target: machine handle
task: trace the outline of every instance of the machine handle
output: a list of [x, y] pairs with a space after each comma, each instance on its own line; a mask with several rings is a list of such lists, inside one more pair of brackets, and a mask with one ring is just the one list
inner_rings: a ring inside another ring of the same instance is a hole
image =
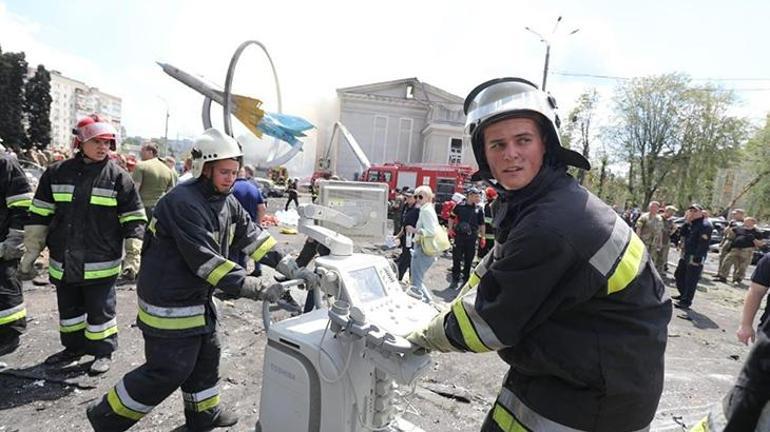
[[[272, 323], [270, 307], [273, 303], [263, 299], [262, 308], [262, 318], [265, 331], [268, 331]], [[276, 284], [283, 288], [283, 293], [287, 292], [291, 287], [300, 286], [306, 282], [302, 279], [291, 279]], [[302, 313], [302, 308], [296, 305], [294, 305], [282, 300], [278, 300], [275, 304], [286, 311]], [[318, 288], [311, 288], [307, 295], [315, 295], [316, 304], [315, 302], [316, 308], [319, 307], [319, 300], [320, 296], [318, 292]]]

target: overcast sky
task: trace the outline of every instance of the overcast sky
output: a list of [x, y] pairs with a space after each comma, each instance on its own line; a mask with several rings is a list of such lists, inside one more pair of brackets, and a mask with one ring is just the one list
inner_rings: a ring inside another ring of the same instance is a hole
[[[308, 149], [327, 138], [331, 123], [338, 118], [335, 88], [413, 77], [463, 97], [478, 83], [498, 76], [521, 76], [540, 84], [546, 46], [524, 29], [525, 25], [549, 36], [558, 15], [564, 17], [552, 41], [551, 70], [548, 85], [565, 115], [583, 89], [597, 86], [604, 96], [601, 103], [608, 109], [614, 80], [559, 75], [569, 73], [629, 77], [680, 71], [694, 78], [728, 78], [717, 84], [738, 89], [742, 102], [739, 113], [759, 122], [770, 109], [770, 56], [766, 55], [770, 38], [770, 1], [655, 1], [633, 2], [609, 1], [400, 1], [220, 1], [212, 8], [211, 2], [139, 0], [117, 2], [0, 0], [0, 45], [4, 51], [25, 51], [30, 65], [41, 64], [123, 99], [123, 122], [129, 135], [163, 136], [166, 99], [170, 113], [169, 138], [194, 136], [201, 131], [200, 111], [201, 97], [163, 73], [154, 61], [167, 62], [222, 86], [232, 52], [243, 41], [254, 38], [266, 45], [278, 69], [285, 112], [306, 117], [319, 128], [306, 139]], [[249, 49], [242, 58], [236, 78], [236, 91], [263, 99], [267, 110], [275, 110], [275, 92], [267, 62], [261, 51]]]

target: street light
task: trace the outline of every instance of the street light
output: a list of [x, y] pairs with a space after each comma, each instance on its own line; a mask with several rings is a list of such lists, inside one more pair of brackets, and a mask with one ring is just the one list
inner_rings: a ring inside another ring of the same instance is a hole
[[[541, 89], [544, 91], [546, 90], [547, 77], [550, 57], [551, 41], [555, 35], [558, 27], [562, 19], [562, 16], [559, 16], [556, 21], [552, 31], [549, 37], [547, 38], [542, 35], [529, 27], [525, 27], [525, 31], [526, 30], [532, 33], [538, 37], [540, 41], [546, 44], [546, 51], [543, 74], [542, 85]], [[573, 29], [567, 36], [577, 33], [580, 29]]]
[[164, 136], [164, 140], [163, 147], [165, 148], [165, 152], [168, 152], [168, 124], [170, 115], [169, 110], [169, 106], [167, 100], [159, 95], [156, 95], [159, 99], [163, 101], [166, 107], [165, 125]]

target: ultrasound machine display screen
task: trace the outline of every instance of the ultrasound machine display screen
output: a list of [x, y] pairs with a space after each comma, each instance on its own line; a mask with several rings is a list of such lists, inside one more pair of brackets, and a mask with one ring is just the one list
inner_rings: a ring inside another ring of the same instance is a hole
[[386, 295], [384, 287], [376, 270], [376, 267], [372, 266], [349, 272], [351, 279], [355, 281], [355, 287], [351, 287], [357, 291], [359, 300], [364, 303], [384, 297]]

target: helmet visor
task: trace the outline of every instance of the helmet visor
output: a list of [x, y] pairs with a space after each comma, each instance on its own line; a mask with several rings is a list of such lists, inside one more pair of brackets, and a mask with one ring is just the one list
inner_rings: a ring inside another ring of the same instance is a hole
[[532, 111], [541, 114], [553, 122], [555, 118], [555, 102], [544, 93], [531, 85], [520, 81], [505, 81], [501, 80], [492, 83], [471, 95], [471, 99], [466, 102], [466, 128], [474, 124], [478, 126], [482, 122], [503, 113], [517, 111]]

